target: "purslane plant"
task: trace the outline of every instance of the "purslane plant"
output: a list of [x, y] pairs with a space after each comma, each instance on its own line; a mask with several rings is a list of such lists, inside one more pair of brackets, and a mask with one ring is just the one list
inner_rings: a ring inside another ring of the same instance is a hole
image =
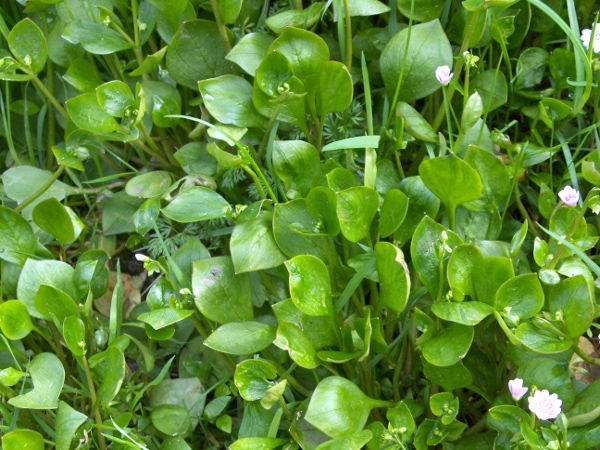
[[3, 449], [160, 449], [442, 449], [501, 448], [593, 449], [600, 446], [600, 384], [594, 374], [600, 360], [596, 350], [600, 182], [597, 22], [595, 1], [483, 0], [444, 2], [426, 0], [362, 1], [38, 0], [13, 3], [0, 11], [0, 100], [3, 203], [0, 207], [0, 427]]

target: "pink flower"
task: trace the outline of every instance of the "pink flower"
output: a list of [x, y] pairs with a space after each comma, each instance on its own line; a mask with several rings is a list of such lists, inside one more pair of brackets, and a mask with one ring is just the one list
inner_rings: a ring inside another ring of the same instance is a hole
[[528, 387], [523, 387], [523, 380], [519, 378], [512, 379], [508, 382], [509, 390], [514, 400], [517, 401], [521, 399], [528, 391]]
[[529, 408], [540, 420], [548, 420], [555, 419], [561, 413], [562, 401], [559, 399], [557, 394], [550, 394], [548, 390], [542, 390], [534, 392], [534, 395], [528, 398]]
[[447, 66], [439, 66], [436, 70], [436, 77], [440, 84], [445, 85], [449, 84], [453, 76], [453, 73], [451, 73], [451, 69]]
[[570, 186], [567, 186], [559, 192], [558, 195], [565, 204], [570, 207], [574, 206], [578, 203], [580, 196], [579, 192], [575, 189]]

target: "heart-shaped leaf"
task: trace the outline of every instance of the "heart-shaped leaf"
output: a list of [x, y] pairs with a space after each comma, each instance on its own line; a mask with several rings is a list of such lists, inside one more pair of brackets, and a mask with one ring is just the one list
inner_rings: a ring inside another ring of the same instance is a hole
[[326, 265], [319, 259], [310, 255], [299, 255], [284, 263], [289, 273], [290, 294], [294, 303], [299, 310], [308, 315], [313, 316], [322, 316], [327, 315], [328, 309], [332, 302], [331, 295], [331, 287], [328, 269]]
[[29, 409], [54, 409], [58, 407], [58, 399], [64, 384], [65, 376], [65, 371], [58, 357], [50, 353], [40, 353], [34, 357], [29, 366], [28, 371], [33, 383], [33, 390], [21, 395], [11, 398], [8, 402], [15, 407]]

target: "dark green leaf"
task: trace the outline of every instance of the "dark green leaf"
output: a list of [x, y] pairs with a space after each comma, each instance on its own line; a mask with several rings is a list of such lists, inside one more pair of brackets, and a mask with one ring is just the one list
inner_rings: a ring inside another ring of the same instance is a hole
[[15, 58], [22, 64], [31, 68], [31, 71], [36, 74], [44, 69], [48, 55], [48, 48], [44, 35], [38, 26], [30, 19], [26, 18], [14, 25], [7, 38], [9, 48]]
[[36, 241], [30, 224], [20, 215], [8, 208], [0, 205], [0, 249], [0, 259], [23, 266], [29, 255], [33, 255]]
[[276, 337], [276, 328], [259, 322], [232, 322], [221, 326], [210, 335], [209, 335], [203, 344], [212, 349], [223, 353], [235, 355], [247, 355], [257, 353], [271, 345]]
[[379, 198], [377, 192], [370, 188], [361, 186], [343, 190], [337, 193], [337, 202], [336, 209], [342, 233], [350, 242], [357, 242], [369, 235], [371, 223], [377, 212], [379, 207]]
[[201, 221], [225, 217], [229, 211], [230, 207], [229, 203], [220, 195], [213, 190], [200, 186], [196, 186], [185, 190], [180, 194], [168, 205], [162, 209], [163, 214], [170, 219], [178, 222], [185, 223]]
[[66, 25], [62, 35], [64, 39], [74, 44], [80, 43], [85, 50], [93, 54], [105, 55], [129, 49], [135, 46], [133, 43], [128, 41], [120, 34], [116, 31], [101, 24], [85, 20], [73, 20]]
[[423, 347], [423, 357], [430, 363], [436, 366], [442, 367], [451, 366], [462, 360], [470, 348], [474, 334], [474, 327], [453, 323], [425, 343]]

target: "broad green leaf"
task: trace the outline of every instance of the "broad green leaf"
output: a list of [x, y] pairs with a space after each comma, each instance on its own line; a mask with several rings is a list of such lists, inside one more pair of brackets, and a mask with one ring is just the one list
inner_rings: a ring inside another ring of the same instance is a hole
[[386, 417], [389, 421], [389, 425], [395, 429], [399, 430], [403, 428], [405, 430], [403, 434], [410, 436], [415, 433], [416, 425], [410, 409], [405, 401], [400, 401], [397, 405], [392, 408], [389, 408], [386, 412]]
[[95, 94], [91, 93], [86, 93], [70, 99], [65, 103], [71, 119], [79, 128], [92, 132], [94, 134], [109, 134], [123, 129], [112, 115], [110, 115], [102, 109]]
[[341, 112], [345, 110], [350, 106], [353, 96], [353, 86], [352, 79], [345, 65], [337, 61], [327, 61], [321, 69], [318, 82], [318, 88], [316, 98], [316, 105], [318, 113], [323, 119], [326, 114], [333, 112]]
[[504, 206], [511, 191], [511, 185], [507, 170], [503, 163], [491, 153], [479, 147], [470, 146], [465, 158], [465, 162], [475, 169], [479, 175], [482, 182], [482, 197], [464, 206], [471, 210], [485, 210], [493, 213], [499, 210]]
[[304, 84], [310, 93], [314, 93], [318, 86], [318, 79], [323, 66], [329, 59], [330, 54], [326, 43], [317, 35], [308, 31], [292, 27], [288, 27], [283, 30], [280, 35], [269, 48], [269, 52], [276, 51], [283, 54], [289, 61], [295, 74]]
[[188, 410], [178, 405], [165, 404], [158, 406], [152, 410], [151, 415], [152, 424], [155, 426], [158, 431], [170, 436], [175, 436], [184, 435], [191, 427], [192, 423]]
[[253, 103], [252, 85], [242, 77], [231, 75], [224, 75], [217, 78], [213, 78], [200, 81], [198, 85], [204, 101], [204, 104], [211, 115], [221, 123], [235, 125], [241, 127], [265, 127], [265, 120], [259, 115]]
[[233, 24], [237, 19], [240, 13], [243, 4], [243, 0], [219, 0], [218, 4], [222, 19], [224, 23], [229, 24]]
[[137, 232], [141, 234], [145, 234], [153, 228], [160, 214], [160, 197], [154, 197], [146, 200], [135, 212], [132, 218], [133, 224]]
[[[394, 98], [398, 83], [401, 82], [398, 99], [408, 103], [427, 96], [437, 90], [441, 86], [435, 75], [436, 69], [440, 66], [453, 66], [451, 46], [438, 19], [433, 21], [412, 26], [410, 33], [410, 41], [407, 48], [407, 41], [409, 37], [408, 28], [403, 29], [390, 40], [382, 52], [380, 61], [381, 67], [381, 73], [390, 98]], [[402, 69], [403, 61], [407, 64]], [[403, 79], [399, 80], [402, 71]]]
[[523, 274], [510, 279], [500, 286], [494, 297], [494, 307], [496, 311], [516, 316], [520, 319], [526, 319], [534, 316], [542, 309], [544, 302], [544, 293], [537, 274]]
[[508, 91], [506, 78], [502, 72], [493, 69], [482, 72], [471, 80], [470, 89], [477, 91], [481, 97], [482, 102], [485, 112], [488, 113], [497, 108], [506, 104], [508, 96]]
[[481, 251], [471, 244], [461, 244], [454, 249], [448, 263], [447, 275], [450, 287], [454, 298], [458, 301], [462, 301], [467, 294], [472, 299], [476, 298], [474, 285], [473, 274], [474, 269], [484, 257]]
[[292, 77], [287, 86], [283, 86], [283, 91], [280, 97], [271, 97], [262, 91], [258, 83], [255, 82], [253, 88], [253, 103], [257, 110], [264, 116], [270, 118], [276, 116], [278, 120], [295, 125], [306, 134], [310, 133], [306, 124], [306, 104], [305, 95], [307, 91], [305, 84], [296, 77]]
[[98, 102], [103, 110], [111, 116], [120, 118], [132, 116], [136, 105], [132, 92], [128, 85], [121, 81], [114, 80], [97, 87], [96, 92]]
[[473, 286], [475, 290], [477, 300], [486, 303], [490, 305], [494, 305], [494, 299], [497, 291], [503, 284], [515, 276], [514, 269], [511, 260], [507, 258], [494, 256], [481, 259], [473, 266], [472, 275]]
[[328, 184], [330, 188], [334, 190], [336, 193], [340, 191], [356, 187], [358, 187], [358, 181], [355, 174], [351, 171], [345, 168], [341, 167], [337, 167], [326, 174], [326, 179]]
[[325, 261], [327, 257], [327, 236], [324, 236], [322, 231], [315, 227], [316, 218], [310, 213], [305, 199], [297, 199], [286, 203], [280, 203], [276, 205], [273, 218], [273, 229], [275, 239], [280, 249], [289, 257], [293, 257], [299, 255], [309, 254], [317, 257]]
[[347, 436], [340, 437], [324, 443], [318, 446], [316, 450], [337, 450], [341, 448], [348, 450], [359, 450], [363, 448], [373, 437], [373, 433], [369, 430], [362, 430], [364, 431]]
[[[30, 197], [49, 181], [53, 173], [31, 166], [17, 166], [9, 169], [2, 174], [2, 179], [6, 195], [19, 203], [21, 203]], [[56, 180], [48, 189], [33, 202], [23, 209], [22, 214], [25, 219], [30, 219], [33, 208], [40, 202], [48, 198], [53, 197], [60, 201], [68, 195], [74, 193], [76, 190], [58, 180]], [[28, 180], [28, 183], [23, 183], [23, 180]]]
[[31, 71], [36, 74], [40, 72], [44, 69], [48, 55], [48, 47], [44, 35], [38, 26], [30, 19], [26, 18], [14, 25], [7, 38], [8, 46], [14, 57], [22, 64], [31, 68]]
[[78, 428], [87, 420], [87, 416], [76, 410], [66, 403], [60, 400], [58, 408], [55, 425], [56, 431], [56, 436], [55, 438], [57, 450], [70, 449], [72, 441]]
[[308, 338], [300, 328], [293, 324], [284, 322], [279, 324], [276, 337], [273, 343], [281, 349], [288, 352], [292, 360], [301, 367], [309, 370], [318, 367], [320, 363], [316, 356], [316, 352]]
[[474, 334], [474, 330], [472, 326], [468, 326], [456, 323], [453, 323], [426, 342], [423, 347], [423, 356], [430, 364], [442, 367], [451, 366], [462, 360], [470, 348]]
[[133, 43], [129, 42], [120, 34], [116, 31], [99, 23], [85, 20], [73, 20], [66, 25], [62, 34], [63, 38], [73, 44], [81, 44], [85, 50], [92, 54], [105, 55], [129, 49], [133, 47]]
[[79, 233], [75, 235], [75, 228], [72, 220], [66, 208], [55, 198], [50, 198], [36, 204], [32, 212], [32, 216], [36, 225], [56, 238], [61, 246], [71, 243], [76, 239]]
[[47, 285], [55, 288], [63, 292], [71, 298], [76, 298], [77, 294], [73, 279], [74, 270], [71, 266], [63, 262], [50, 260], [35, 260], [29, 259], [25, 264], [21, 273], [17, 289], [17, 294], [18, 300], [24, 303], [32, 317], [48, 320], [52, 320], [49, 316], [42, 314], [35, 306], [35, 300], [39, 290], [42, 285]]
[[80, 358], [85, 354], [85, 335], [86, 331], [84, 322], [74, 315], [66, 316], [62, 329], [62, 332], [65, 342], [75, 357]]
[[473, 377], [471, 373], [464, 365], [461, 360], [454, 365], [443, 367], [439, 367], [429, 363], [424, 358], [422, 359], [423, 367], [423, 372], [429, 381], [440, 385], [447, 391], [452, 391], [456, 389], [467, 388], [473, 384]]
[[4, 335], [11, 340], [20, 340], [27, 336], [34, 328], [28, 311], [25, 305], [21, 302], [17, 300], [8, 300], [1, 304], [0, 305], [0, 329]]
[[207, 259], [211, 257], [210, 253], [204, 245], [197, 239], [191, 239], [178, 249], [172, 256], [173, 260], [181, 270], [186, 278], [191, 281], [194, 262], [200, 260]]
[[267, 54], [256, 71], [255, 79], [255, 83], [263, 93], [274, 99], [281, 96], [290, 90], [290, 83], [294, 75], [293, 70], [289, 61], [282, 53], [276, 52], [272, 52]]
[[108, 236], [123, 233], [130, 233], [135, 231], [134, 219], [137, 211], [145, 201], [142, 199], [134, 198], [128, 195], [124, 191], [120, 191], [115, 195], [105, 200], [102, 205], [102, 225], [103, 233]]
[[70, 316], [79, 316], [79, 307], [71, 297], [64, 292], [54, 287], [43, 284], [40, 286], [34, 301], [34, 305], [37, 311], [44, 317], [54, 317], [57, 319], [59, 324], [63, 324], [64, 320]]
[[419, 176], [405, 178], [398, 187], [409, 199], [409, 203], [407, 213], [404, 221], [394, 234], [394, 239], [398, 241], [399, 245], [403, 245], [411, 239], [417, 227], [425, 214], [431, 217], [436, 217], [440, 207], [440, 201], [425, 185]]
[[322, 152], [345, 149], [362, 148], [378, 148], [381, 137], [379, 136], [357, 136], [332, 142], [328, 144], [321, 149]]
[[233, 230], [230, 241], [230, 248], [231, 256], [236, 273], [251, 272], [273, 268], [280, 266], [287, 258], [281, 251], [278, 246], [273, 235], [272, 214], [265, 212], [261, 212], [257, 218], [236, 224]]
[[349, 0], [348, 3], [350, 14], [351, 17], [360, 16], [370, 16], [382, 14], [390, 11], [390, 7], [381, 2], [377, 0]]
[[0, 258], [6, 261], [23, 266], [29, 255], [34, 255], [36, 240], [31, 225], [20, 215], [8, 208], [0, 205], [0, 247], [3, 251], [0, 251]]
[[524, 346], [538, 353], [547, 354], [551, 354], [560, 353], [571, 348], [573, 342], [558, 335], [550, 331], [542, 330], [529, 323], [522, 323], [517, 329], [515, 335]]
[[271, 345], [276, 337], [276, 328], [269, 325], [257, 322], [232, 322], [221, 326], [205, 339], [204, 345], [212, 349], [223, 353], [235, 355], [248, 355], [260, 352]]
[[117, 395], [125, 378], [126, 372], [126, 362], [123, 352], [115, 345], [110, 345], [106, 351], [102, 354], [102, 358], [100, 362], [94, 369], [94, 371], [100, 379], [100, 386], [98, 390], [98, 399], [101, 405], [107, 407]]
[[423, 162], [419, 167], [419, 173], [423, 181], [430, 191], [434, 193], [447, 208], [451, 213], [459, 205], [474, 200], [478, 199], [482, 191], [482, 186], [481, 179], [477, 171], [459, 158], [454, 155], [447, 155], [449, 156], [434, 158]]
[[271, 438], [267, 437], [245, 437], [237, 440], [230, 446], [231, 450], [273, 450], [280, 447], [290, 441], [286, 439]]
[[24, 429], [16, 429], [5, 434], [2, 438], [3, 450], [21, 450], [25, 449], [30, 450], [44, 450], [45, 448], [44, 439], [42, 435], [36, 431]]
[[393, 189], [386, 194], [381, 208], [379, 224], [379, 230], [381, 238], [385, 238], [391, 235], [400, 227], [406, 216], [409, 204], [409, 199], [401, 190]]
[[225, 217], [229, 211], [230, 207], [229, 203], [219, 194], [212, 190], [201, 186], [195, 186], [185, 190], [171, 201], [162, 211], [165, 216], [170, 219], [181, 223], [185, 223], [202, 221]]
[[77, 58], [69, 64], [69, 66], [63, 77], [66, 81], [81, 92], [92, 93], [99, 86], [103, 83], [103, 81], [98, 72], [98, 70], [94, 64], [86, 59], [82, 58]]
[[234, 382], [244, 400], [249, 401], [253, 401], [262, 399], [272, 385], [272, 381], [278, 376], [276, 368], [271, 362], [259, 359], [250, 359], [244, 361], [237, 365], [234, 376]]
[[446, 283], [444, 275], [445, 271], [442, 266], [442, 273], [440, 273], [440, 264], [445, 264], [446, 258], [441, 262], [437, 256], [443, 247], [443, 233], [446, 233], [447, 238], [446, 245], [453, 248], [462, 243], [460, 237], [439, 224], [429, 217], [425, 216], [415, 231], [413, 237], [411, 244], [411, 255], [414, 266], [423, 284], [434, 298], [437, 298], [440, 292], [445, 292], [444, 288]]
[[383, 306], [387, 307], [399, 313], [405, 309], [409, 297], [411, 284], [409, 271], [401, 250], [388, 242], [378, 242], [375, 247], [377, 270], [379, 276], [380, 292], [380, 296], [379, 300]]
[[161, 405], [169, 404], [179, 406], [187, 410], [189, 415], [192, 419], [192, 427], [196, 426], [205, 406], [206, 396], [205, 389], [198, 377], [188, 378], [164, 379], [152, 389], [150, 396], [150, 408], [154, 409]]
[[561, 317], [564, 322], [566, 329], [566, 333], [570, 338], [575, 339], [584, 334], [591, 325], [594, 317], [594, 303], [589, 290], [585, 277], [582, 275], [578, 275], [564, 280], [551, 288], [548, 298], [548, 305], [551, 314], [558, 318]]
[[325, 186], [318, 186], [312, 189], [311, 189], [306, 199], [306, 204], [310, 213], [322, 223], [324, 232], [331, 236], [336, 236], [340, 231], [340, 227], [338, 218], [336, 212], [337, 197], [332, 189]]
[[171, 176], [169, 172], [161, 171], [154, 171], [138, 175], [128, 181], [125, 187], [127, 194], [134, 197], [149, 198], [160, 196], [166, 192], [171, 184]]
[[167, 50], [166, 65], [171, 77], [180, 84], [195, 90], [199, 81], [220, 76], [230, 72], [229, 64], [225, 59], [226, 51], [216, 23], [202, 19], [185, 21], [174, 36]]
[[307, 28], [311, 27], [318, 22], [325, 6], [323, 3], [315, 3], [304, 9], [293, 9], [280, 12], [267, 18], [265, 22], [268, 27], [275, 33], [279, 34], [289, 27], [303, 27]]
[[438, 317], [444, 320], [470, 326], [474, 326], [480, 322], [486, 317], [493, 314], [494, 309], [489, 305], [485, 303], [473, 301], [461, 303], [447, 302], [436, 303], [432, 305], [432, 312]]
[[82, 172], [85, 171], [82, 160], [73, 154], [66, 151], [57, 146], [52, 146], [51, 148], [54, 155], [59, 165], [64, 166], [78, 170]]
[[368, 397], [353, 383], [348, 379], [337, 376], [330, 376], [321, 381], [313, 393], [305, 416], [305, 420], [332, 438], [347, 436], [362, 430], [366, 423], [371, 409], [387, 402], [373, 400]]
[[293, 141], [288, 141], [278, 140], [273, 143], [273, 150], [272, 154], [273, 162], [273, 167], [278, 177], [284, 182], [285, 186], [288, 191], [293, 190], [298, 192], [302, 197], [306, 197], [309, 193], [313, 179], [320, 168], [320, 157], [318, 152], [314, 146], [304, 141], [297, 140]]
[[33, 384], [33, 389], [25, 394], [19, 395], [8, 400], [8, 403], [18, 408], [31, 409], [54, 409], [58, 407], [58, 399], [64, 384], [65, 376], [65, 371], [58, 357], [51, 353], [40, 353], [34, 357], [29, 365], [28, 372]]
[[407, 0], [399, 0], [398, 5], [398, 9], [405, 17], [410, 18], [416, 21], [423, 22], [430, 21], [439, 18], [444, 8], [444, 3], [430, 0]]
[[194, 314], [194, 310], [186, 309], [176, 309], [168, 307], [154, 310], [146, 313], [140, 314], [136, 320], [146, 323], [156, 330], [159, 330], [184, 320]]
[[545, 389], [552, 393], [556, 393], [563, 402], [562, 407], [563, 411], [568, 411], [574, 403], [575, 397], [575, 391], [568, 364], [560, 363], [553, 359], [545, 357], [541, 357], [528, 360], [519, 367], [517, 374], [519, 378], [523, 379], [525, 386], [535, 386], [540, 390]]
[[370, 188], [360, 186], [343, 190], [337, 193], [337, 200], [336, 209], [342, 233], [349, 241], [355, 243], [366, 237], [370, 231], [371, 223], [377, 212], [379, 207], [379, 198], [377, 192]]
[[226, 59], [235, 63], [245, 71], [249, 75], [254, 76], [263, 59], [267, 56], [268, 50], [274, 39], [270, 34], [256, 32], [244, 35], [240, 40], [227, 55]]
[[285, 265], [289, 273], [290, 294], [293, 301], [297, 308], [305, 314], [312, 316], [325, 316], [331, 306], [331, 287], [328, 268], [320, 259], [310, 255], [299, 255], [285, 262]]
[[480, 95], [475, 91], [468, 99], [465, 105], [461, 118], [461, 126], [463, 130], [468, 130], [474, 126], [475, 126], [483, 114], [483, 104]]
[[235, 274], [231, 258], [223, 256], [193, 262], [192, 285], [196, 306], [205, 317], [218, 323], [239, 322], [253, 320], [252, 299], [252, 288], [250, 279], [248, 274]]
[[436, 134], [431, 126], [423, 117], [420, 113], [407, 103], [402, 101], [397, 103], [396, 112], [396, 117], [401, 117], [404, 121], [405, 129], [416, 138], [428, 142], [436, 143], [439, 139], [437, 134]]

